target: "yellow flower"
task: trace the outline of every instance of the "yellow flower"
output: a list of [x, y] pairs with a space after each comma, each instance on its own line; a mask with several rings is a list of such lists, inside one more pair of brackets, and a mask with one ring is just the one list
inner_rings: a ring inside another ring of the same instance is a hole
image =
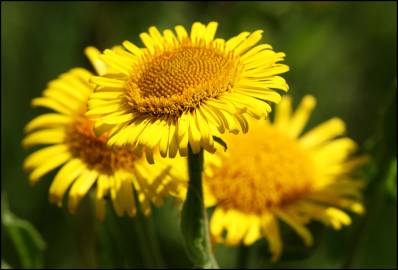
[[361, 189], [364, 183], [352, 175], [353, 170], [366, 162], [367, 156], [351, 156], [356, 148], [355, 142], [347, 137], [341, 137], [345, 131], [345, 126], [342, 120], [335, 118], [325, 122], [300, 136], [315, 104], [314, 96], [305, 96], [295, 113], [291, 113], [291, 97], [284, 97], [277, 107], [274, 123], [267, 120], [257, 121], [250, 132], [244, 135], [226, 136], [227, 151], [205, 156], [207, 166], [205, 170], [204, 190], [208, 206], [216, 205], [210, 221], [210, 231], [215, 241], [233, 245], [241, 243], [249, 245], [264, 236], [268, 241], [273, 260], [278, 260], [282, 251], [282, 243], [278, 224], [279, 220], [289, 225], [303, 240], [307, 247], [313, 243], [312, 235], [306, 226], [311, 220], [317, 220], [336, 229], [351, 223], [351, 217], [343, 210], [349, 210], [360, 215], [364, 210], [361, 200]]
[[150, 27], [148, 32], [139, 35], [146, 48], [139, 48], [127, 40], [123, 42], [124, 50], [115, 51], [105, 50], [101, 59], [116, 71], [92, 78], [92, 82], [99, 85], [90, 99], [88, 115], [96, 121], [96, 129], [101, 130], [112, 129], [108, 143], [112, 145], [132, 144], [134, 146], [146, 146], [148, 161], [153, 162], [152, 149], [159, 149], [162, 157], [175, 157], [178, 151], [182, 157], [187, 155], [188, 143], [196, 154], [203, 148], [211, 152], [215, 151], [213, 136], [228, 131], [234, 133], [247, 132], [248, 128], [247, 116], [264, 119], [271, 110], [270, 102], [278, 103], [281, 97], [277, 90], [288, 91], [288, 86], [283, 78], [276, 75], [288, 71], [288, 66], [276, 63], [284, 59], [285, 53], [275, 53], [269, 44], [255, 45], [261, 40], [263, 31], [259, 30], [252, 33], [244, 32], [226, 41], [215, 37], [217, 22], [210, 22], [207, 26], [197, 22], [192, 25], [190, 36], [182, 25], [175, 26], [175, 33], [168, 29], [160, 33], [156, 27]]
[[[143, 155], [137, 154], [131, 147], [113, 146], [106, 145], [107, 133], [97, 136], [94, 132], [94, 122], [85, 116], [88, 98], [95, 86], [89, 82], [89, 78], [94, 75], [82, 68], [74, 68], [48, 84], [48, 88], [43, 92], [43, 96], [32, 100], [32, 105], [45, 107], [55, 111], [38, 116], [28, 123], [25, 129], [28, 134], [23, 140], [23, 146], [28, 147], [40, 144], [48, 145], [42, 149], [36, 151], [26, 158], [23, 167], [31, 172], [29, 176], [31, 183], [35, 183], [45, 174], [62, 165], [51, 185], [49, 192], [50, 201], [62, 207], [64, 195], [70, 187], [68, 205], [70, 212], [74, 212], [82, 198], [89, 192], [90, 188], [96, 184], [96, 194], [97, 214], [100, 219], [104, 219], [105, 198], [110, 195], [115, 211], [119, 215], [126, 213], [130, 216], [134, 216], [136, 212], [135, 197], [141, 204], [144, 214], [150, 214], [150, 200], [156, 204], [161, 203], [163, 196], [173, 192], [175, 185], [170, 174], [171, 165], [164, 162], [149, 166]], [[98, 59], [99, 53], [95, 48], [87, 48], [86, 53], [93, 64], [98, 73], [104, 72], [108, 67]]]

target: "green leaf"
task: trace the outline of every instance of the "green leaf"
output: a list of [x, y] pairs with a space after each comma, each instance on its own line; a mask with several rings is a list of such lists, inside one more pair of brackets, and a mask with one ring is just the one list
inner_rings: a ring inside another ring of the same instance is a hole
[[207, 214], [204, 206], [202, 180], [203, 156], [203, 150], [197, 154], [193, 154], [191, 148], [189, 148], [188, 160], [189, 170], [189, 177], [190, 177], [187, 195], [182, 211], [181, 216], [182, 216], [181, 225], [182, 234], [184, 238], [185, 245], [188, 255], [195, 265], [195, 266], [203, 268], [219, 268], [212, 252], [208, 228]]
[[25, 220], [21, 219], [16, 216], [10, 211], [8, 203], [6, 194], [2, 193], [1, 213], [1, 217], [2, 225], [5, 229], [8, 235], [13, 243], [21, 261], [21, 265], [25, 268], [41, 268], [42, 266], [43, 251], [46, 249], [46, 244], [41, 235], [31, 223]]
[[395, 158], [391, 160], [389, 169], [387, 175], [386, 184], [386, 188], [387, 194], [389, 194], [392, 198], [396, 200], [397, 198], [397, 162], [396, 158]]
[[2, 259], [1, 262], [1, 269], [12, 269], [10, 265]]

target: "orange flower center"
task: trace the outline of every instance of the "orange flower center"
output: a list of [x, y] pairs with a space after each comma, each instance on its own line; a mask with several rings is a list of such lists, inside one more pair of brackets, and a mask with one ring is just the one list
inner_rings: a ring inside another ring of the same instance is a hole
[[210, 190], [222, 207], [229, 209], [234, 209], [249, 213], [260, 213], [270, 208], [280, 206], [288, 203], [301, 197], [312, 190], [312, 184], [316, 180], [313, 163], [308, 153], [304, 151], [296, 141], [288, 137], [268, 124], [265, 124], [255, 132], [251, 132], [243, 135], [232, 135], [228, 137], [228, 149], [223, 162], [223, 167], [214, 169], [215, 175], [207, 180]]
[[80, 159], [90, 168], [95, 169], [105, 174], [112, 174], [115, 170], [122, 169], [131, 171], [134, 167], [134, 163], [137, 159], [136, 153], [130, 148], [113, 146], [112, 148], [106, 144], [107, 137], [106, 133], [98, 137], [94, 132], [94, 125], [92, 121], [82, 115], [72, 124], [67, 132], [66, 142], [69, 147], [71, 152], [75, 157]]
[[237, 76], [239, 66], [235, 57], [230, 54], [225, 54], [212, 45], [204, 46], [193, 45], [189, 40], [185, 40], [181, 45], [175, 48], [156, 53], [154, 55], [146, 54], [137, 65], [137, 67], [133, 68], [134, 72], [129, 78], [127, 96], [128, 104], [135, 110], [146, 113], [178, 116], [184, 112], [195, 108], [202, 102], [210, 98], [217, 96], [231, 88]]

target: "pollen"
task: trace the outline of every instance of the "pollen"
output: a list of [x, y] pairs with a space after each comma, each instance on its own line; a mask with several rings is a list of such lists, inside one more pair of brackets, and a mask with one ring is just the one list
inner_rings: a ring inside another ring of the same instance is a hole
[[223, 209], [235, 209], [250, 214], [258, 214], [264, 212], [264, 209], [269, 209], [275, 207], [279, 207], [298, 199], [311, 192], [316, 177], [313, 164], [309, 154], [302, 149], [298, 143], [284, 134], [274, 128], [271, 125], [267, 124], [256, 131], [241, 136], [247, 136], [244, 140], [239, 140], [237, 135], [231, 137], [231, 144], [230, 142], [227, 154], [224, 158], [224, 166], [216, 171], [216, 174], [207, 181], [212, 192]]
[[106, 145], [107, 137], [106, 133], [98, 137], [94, 132], [94, 122], [85, 117], [81, 116], [71, 125], [67, 131], [66, 142], [73, 156], [82, 160], [88, 168], [96, 170], [104, 174], [112, 175], [117, 170], [122, 169], [128, 171], [132, 171], [134, 168], [134, 164], [137, 160], [137, 156], [133, 150], [125, 147], [116, 146], [112, 147]]
[[169, 115], [180, 116], [183, 112], [192, 110], [196, 108], [203, 102], [210, 98], [214, 98], [231, 89], [239, 74], [239, 63], [232, 54], [228, 54], [219, 50], [213, 45], [192, 44], [188, 39], [179, 46], [179, 47], [160, 52], [154, 55], [145, 55], [135, 68], [129, 79], [128, 84], [127, 100], [132, 109], [144, 113], [148, 113], [154, 115]]

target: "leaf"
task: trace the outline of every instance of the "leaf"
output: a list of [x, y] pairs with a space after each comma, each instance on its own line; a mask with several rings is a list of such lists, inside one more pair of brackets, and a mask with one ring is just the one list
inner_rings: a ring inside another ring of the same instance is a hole
[[1, 262], [1, 269], [12, 269], [10, 265], [2, 259]]
[[395, 158], [390, 161], [390, 166], [387, 174], [386, 183], [386, 188], [387, 194], [389, 194], [392, 198], [396, 200], [397, 198], [397, 162], [396, 158]]
[[42, 266], [43, 251], [46, 249], [46, 244], [41, 235], [31, 223], [25, 220], [19, 218], [12, 213], [9, 208], [7, 199], [6, 194], [2, 193], [1, 214], [1, 218], [2, 224], [14, 245], [17, 252], [19, 256], [23, 268], [41, 268]]
[[191, 148], [189, 148], [188, 162], [189, 168], [189, 177], [190, 177], [187, 195], [181, 214], [181, 229], [188, 255], [195, 265], [202, 268], [218, 268], [218, 267], [211, 249], [211, 245], [208, 228], [207, 214], [204, 206], [202, 180], [203, 156], [203, 150], [197, 154], [193, 154]]

